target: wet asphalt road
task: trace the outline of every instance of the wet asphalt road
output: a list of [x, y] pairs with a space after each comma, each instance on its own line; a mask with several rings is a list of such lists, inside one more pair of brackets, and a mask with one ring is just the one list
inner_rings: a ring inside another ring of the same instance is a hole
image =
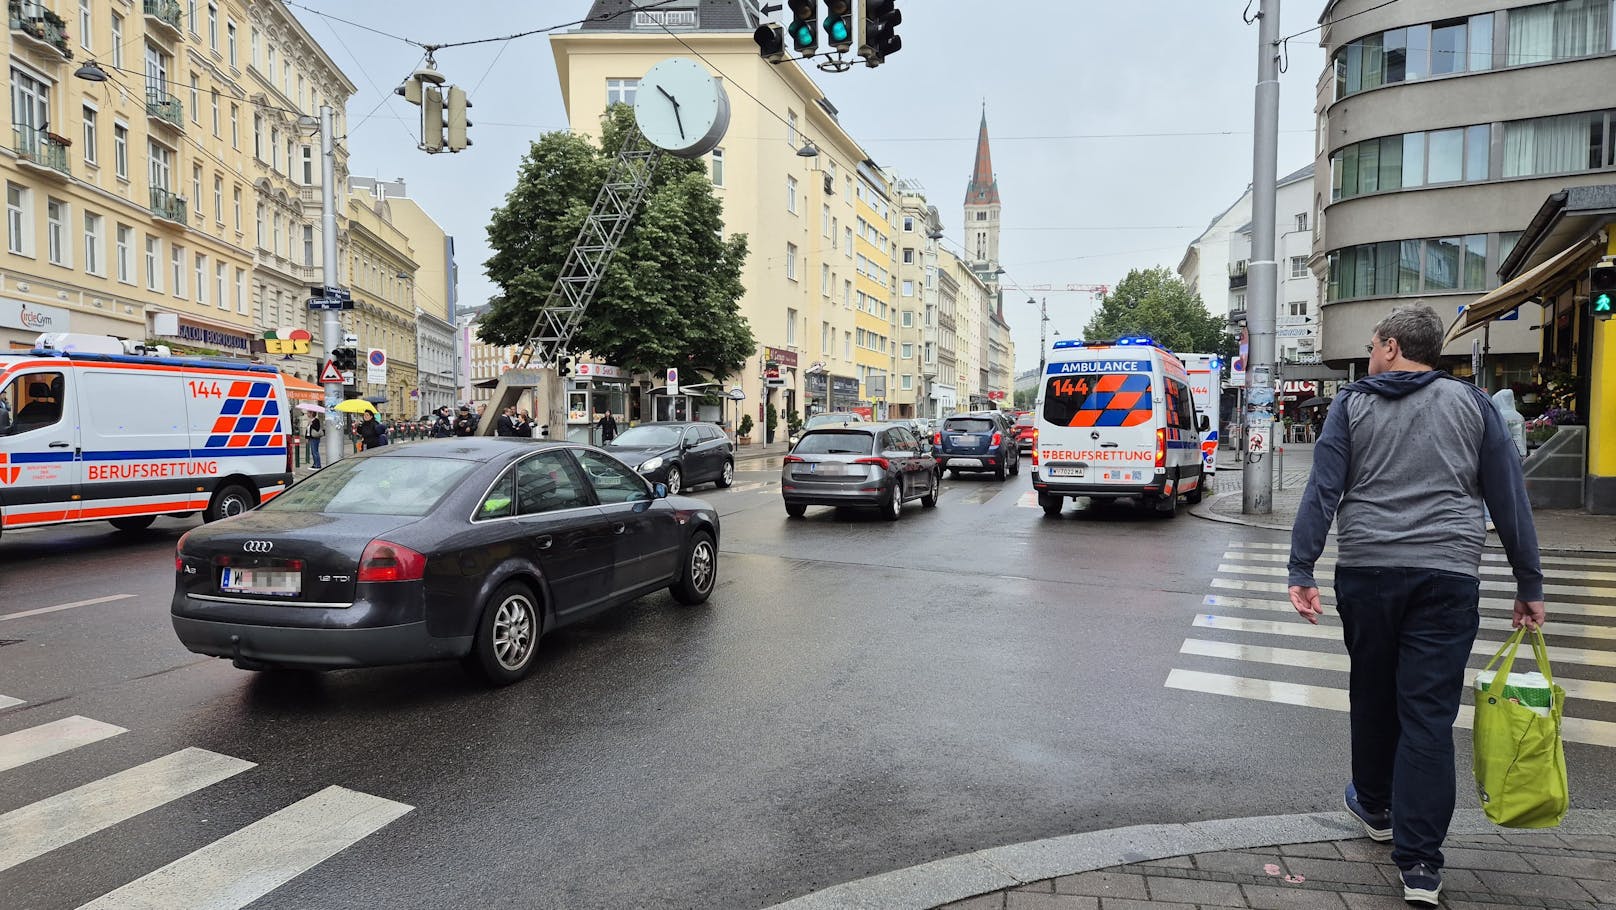
[[[10, 535], [0, 545], [0, 615], [121, 594], [125, 598], [1, 622], [0, 694], [27, 702], [0, 712], [0, 735], [76, 714], [127, 728], [127, 733], [0, 774], [0, 814], [187, 746], [254, 761], [257, 767], [0, 873], [8, 910], [75, 907], [332, 784], [398, 801], [414, 810], [252, 904], [253, 908], [636, 907], [756, 908], [847, 880], [995, 845], [1124, 825], [1336, 809], [1347, 770], [1345, 714], [1163, 687], [1173, 667], [1229, 672], [1228, 663], [1178, 654], [1230, 542], [1284, 542], [1285, 535], [1180, 516], [1168, 522], [1120, 507], [1074, 511], [1052, 520], [1027, 503], [1028, 478], [951, 480], [936, 511], [912, 506], [897, 524], [813, 508], [805, 520], [787, 520], [770, 469], [742, 473], [734, 491], [698, 491], [724, 514], [720, 585], [708, 605], [684, 609], [663, 593], [543, 640], [538, 671], [523, 684], [490, 692], [448, 664], [317, 674], [246, 673], [179, 647], [167, 622], [173, 541], [194, 522], [167, 520], [133, 538], [96, 526]], [[1568, 745], [1579, 806], [1616, 806], [1609, 748]], [[1461, 764], [1468, 775], [1468, 734], [1459, 736]]]

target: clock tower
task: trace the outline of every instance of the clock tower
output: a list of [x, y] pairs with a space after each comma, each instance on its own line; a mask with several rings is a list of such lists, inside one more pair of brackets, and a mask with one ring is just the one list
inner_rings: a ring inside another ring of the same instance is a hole
[[984, 107], [980, 127], [973, 174], [967, 190], [964, 209], [964, 235], [967, 257], [973, 270], [990, 282], [997, 283], [996, 273], [1000, 265], [999, 251], [1001, 216], [1001, 203], [996, 178], [992, 166], [988, 131]]

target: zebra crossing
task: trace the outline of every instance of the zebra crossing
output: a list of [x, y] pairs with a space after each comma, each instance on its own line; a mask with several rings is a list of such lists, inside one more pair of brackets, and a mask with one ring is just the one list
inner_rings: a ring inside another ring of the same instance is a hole
[[[329, 786], [83, 904], [83, 910], [239, 910], [412, 811], [410, 805], [337, 786]], [[250, 774], [256, 763], [200, 748], [188, 746], [0, 814], [0, 875], [100, 832], [114, 832], [120, 824], [221, 783]], [[0, 735], [0, 776], [129, 732], [124, 728], [78, 715]], [[21, 699], [0, 695], [0, 712], [25, 704]]]
[[[1326, 611], [1316, 627], [1299, 617], [1289, 603], [1287, 577], [1288, 543], [1229, 542], [1164, 686], [1169, 688], [1228, 697], [1345, 712], [1349, 707], [1347, 675], [1350, 667], [1332, 597], [1336, 550], [1328, 547], [1315, 569]], [[1567, 742], [1616, 748], [1616, 558], [1543, 557], [1548, 616], [1545, 632], [1556, 680], [1568, 695], [1562, 734]], [[1466, 679], [1467, 686], [1510, 634], [1515, 586], [1506, 556], [1489, 550], [1481, 564], [1480, 630]], [[1458, 725], [1468, 728], [1472, 721], [1472, 707], [1462, 705]], [[1517, 658], [1517, 669], [1529, 669]]]

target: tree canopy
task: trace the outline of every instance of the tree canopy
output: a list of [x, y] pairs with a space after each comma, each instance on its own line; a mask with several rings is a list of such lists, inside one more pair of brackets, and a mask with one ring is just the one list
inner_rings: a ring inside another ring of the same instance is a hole
[[1238, 347], [1238, 340], [1226, 332], [1226, 320], [1209, 313], [1198, 296], [1192, 293], [1177, 275], [1165, 267], [1144, 270], [1134, 269], [1101, 300], [1099, 309], [1083, 330], [1085, 339], [1111, 339], [1131, 335], [1148, 335], [1169, 350], [1180, 352], [1218, 353], [1232, 358]]
[[[641, 208], [627, 230], [571, 345], [575, 352], [587, 352], [634, 372], [659, 372], [668, 367], [699, 371], [719, 379], [735, 372], [754, 351], [753, 335], [737, 304], [744, 291], [740, 274], [747, 252], [746, 235], [723, 236], [722, 205], [714, 195], [703, 161], [663, 156]], [[487, 232], [493, 253], [484, 268], [501, 292], [480, 322], [481, 339], [498, 345], [523, 344], [633, 123], [631, 108], [615, 104], [604, 115], [601, 148], [582, 136], [563, 131], [547, 133], [532, 143], [503, 206], [495, 210]]]

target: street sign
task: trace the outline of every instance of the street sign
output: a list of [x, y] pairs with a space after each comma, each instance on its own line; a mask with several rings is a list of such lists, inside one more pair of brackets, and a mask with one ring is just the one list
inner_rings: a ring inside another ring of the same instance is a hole
[[668, 395], [677, 395], [680, 393], [679, 380], [679, 372], [677, 368], [668, 368], [666, 371], [666, 391]]
[[336, 310], [351, 309], [353, 305], [340, 300], [321, 298], [309, 298], [307, 301], [307, 308], [312, 311]]
[[344, 288], [336, 287], [310, 286], [309, 292], [312, 297], [323, 298], [337, 300], [351, 300], [351, 292]]
[[325, 363], [320, 376], [320, 383], [339, 383], [343, 381], [342, 373], [336, 367], [332, 361], [328, 360]]
[[765, 385], [769, 387], [782, 387], [786, 385], [786, 381], [782, 374], [780, 363], [773, 360], [764, 362], [764, 371]]
[[387, 355], [383, 349], [372, 349], [368, 352], [366, 361], [367, 371], [367, 383], [385, 385], [387, 380]]

